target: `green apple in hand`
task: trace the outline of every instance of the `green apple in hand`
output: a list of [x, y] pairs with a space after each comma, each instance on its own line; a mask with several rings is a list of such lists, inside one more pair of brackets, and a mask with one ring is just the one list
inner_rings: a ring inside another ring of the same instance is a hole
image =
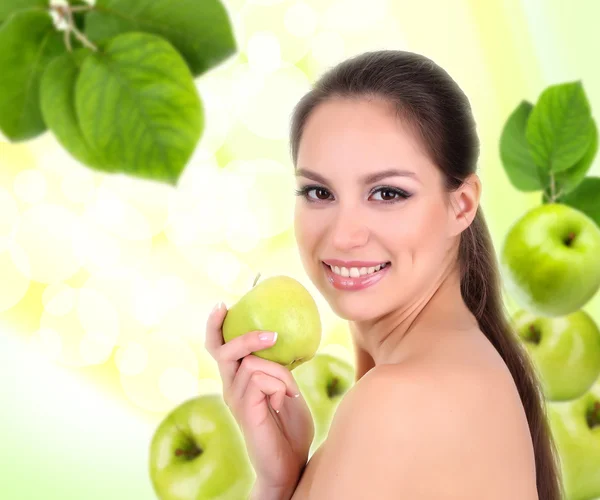
[[518, 336], [524, 344], [539, 374], [546, 399], [553, 401], [565, 401], [579, 397], [588, 390], [600, 374], [600, 331], [592, 318], [585, 311], [581, 310], [566, 316], [551, 318], [537, 315], [521, 309], [513, 317]]
[[354, 385], [355, 371], [354, 366], [348, 361], [339, 356], [324, 352], [318, 352], [310, 361], [297, 368], [293, 375], [311, 411], [315, 425], [315, 435], [309, 454], [313, 454], [327, 436], [334, 413], [343, 396]]
[[149, 471], [154, 490], [160, 500], [236, 500], [248, 497], [253, 486], [255, 474], [248, 457], [245, 444], [235, 421], [220, 394], [208, 394], [186, 401], [170, 412], [157, 428], [150, 445], [149, 456]]
[[270, 277], [257, 284], [258, 274], [252, 288], [232, 306], [228, 310], [222, 325], [223, 339], [227, 342], [250, 331], [257, 330], [276, 331], [278, 335], [276, 342], [272, 347], [254, 352], [254, 355], [280, 364], [291, 370], [311, 359], [315, 354], [320, 344], [322, 327], [319, 313], [316, 302], [305, 287], [295, 279], [282, 275]]
[[523, 308], [544, 316], [562, 316], [575, 312], [588, 302], [600, 287], [600, 229], [591, 218], [578, 210], [564, 204], [550, 203], [532, 209], [514, 224], [507, 234], [501, 253], [500, 260], [504, 281], [508, 290]]
[[565, 492], [567, 500], [586, 500], [600, 496], [600, 380], [597, 380], [589, 391], [579, 398], [565, 402], [549, 402], [547, 406], [550, 425], [560, 459]]

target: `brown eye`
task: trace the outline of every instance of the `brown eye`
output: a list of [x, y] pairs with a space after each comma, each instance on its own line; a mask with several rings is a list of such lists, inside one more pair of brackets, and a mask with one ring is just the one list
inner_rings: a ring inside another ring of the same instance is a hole
[[[388, 189], [389, 190], [383, 190], [381, 191], [382, 195], [382, 198], [386, 201], [395, 199], [395, 195], [396, 193]], [[386, 193], [390, 196], [388, 197], [384, 196], [384, 193]]]
[[381, 187], [376, 189], [373, 194], [380, 196], [380, 201], [384, 203], [396, 203], [406, 199], [410, 197], [410, 194], [396, 188], [386, 187]]
[[[315, 192], [318, 199], [327, 199], [328, 195], [328, 193], [325, 189], [319, 188], [315, 188]], [[320, 193], [324, 196], [322, 197], [320, 197], [318, 193]]]
[[[317, 186], [306, 186], [295, 190], [296, 196], [300, 196], [304, 197], [307, 201], [312, 202], [327, 200], [330, 194], [329, 191], [324, 188]], [[316, 198], [308, 195], [314, 191], [317, 193]]]

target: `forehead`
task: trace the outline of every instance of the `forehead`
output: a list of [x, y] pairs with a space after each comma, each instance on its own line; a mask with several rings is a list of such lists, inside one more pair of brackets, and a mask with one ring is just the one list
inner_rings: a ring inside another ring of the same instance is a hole
[[422, 145], [410, 128], [395, 115], [395, 111], [390, 104], [379, 99], [365, 99], [355, 100], [338, 98], [319, 104], [308, 117], [299, 146], [297, 163], [297, 167], [326, 172], [330, 172], [340, 168], [347, 174], [351, 171], [362, 172], [390, 167], [404, 168], [415, 171], [420, 178], [432, 174], [434, 168]]

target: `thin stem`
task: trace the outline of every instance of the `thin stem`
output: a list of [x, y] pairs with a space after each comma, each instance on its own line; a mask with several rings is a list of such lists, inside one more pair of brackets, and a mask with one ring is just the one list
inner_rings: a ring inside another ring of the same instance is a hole
[[73, 33], [79, 41], [81, 41], [83, 45], [95, 51], [98, 51], [98, 48], [90, 41], [76, 28], [71, 8], [66, 11], [68, 12], [69, 22], [71, 29]]
[[550, 174], [550, 178], [551, 184], [550, 183], [551, 191], [551, 201], [553, 204], [556, 200], [555, 183], [555, 179], [553, 173]]
[[64, 41], [68, 51], [72, 53], [72, 49], [70, 37], [70, 30], [68, 29], [67, 28], [64, 32]]
[[556, 203], [563, 194], [564, 192], [564, 188], [560, 189], [556, 193], [556, 187], [555, 178], [552, 172], [550, 175], [550, 193], [548, 193], [548, 198], [550, 203]]
[[562, 188], [556, 195], [556, 200], [558, 200], [562, 195], [564, 191]]
[[57, 5], [51, 5], [50, 8], [56, 11], [60, 17], [62, 19], [66, 20], [67, 24], [65, 31], [65, 43], [69, 52], [72, 52], [72, 47], [70, 41], [70, 34], [73, 33], [78, 40], [86, 47], [94, 51], [98, 51], [97, 46], [92, 43], [87, 37], [77, 29], [73, 17], [73, 12], [85, 11], [93, 9], [93, 6], [80, 6], [76, 7]]
[[94, 8], [94, 6], [90, 5], [86, 6], [77, 6], [71, 7], [68, 9], [72, 12], [79, 12], [89, 10], [93, 10]]

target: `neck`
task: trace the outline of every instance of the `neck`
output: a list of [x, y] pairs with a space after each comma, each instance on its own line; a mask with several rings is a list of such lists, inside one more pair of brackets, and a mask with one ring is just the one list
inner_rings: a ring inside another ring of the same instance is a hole
[[358, 322], [350, 320], [349, 325], [355, 346], [369, 354], [376, 366], [382, 364], [398, 363], [414, 353], [430, 349], [444, 332], [471, 329], [477, 325], [477, 321], [467, 307], [461, 296], [459, 270], [455, 268], [442, 275], [432, 287], [410, 302], [380, 317], [371, 320]]

